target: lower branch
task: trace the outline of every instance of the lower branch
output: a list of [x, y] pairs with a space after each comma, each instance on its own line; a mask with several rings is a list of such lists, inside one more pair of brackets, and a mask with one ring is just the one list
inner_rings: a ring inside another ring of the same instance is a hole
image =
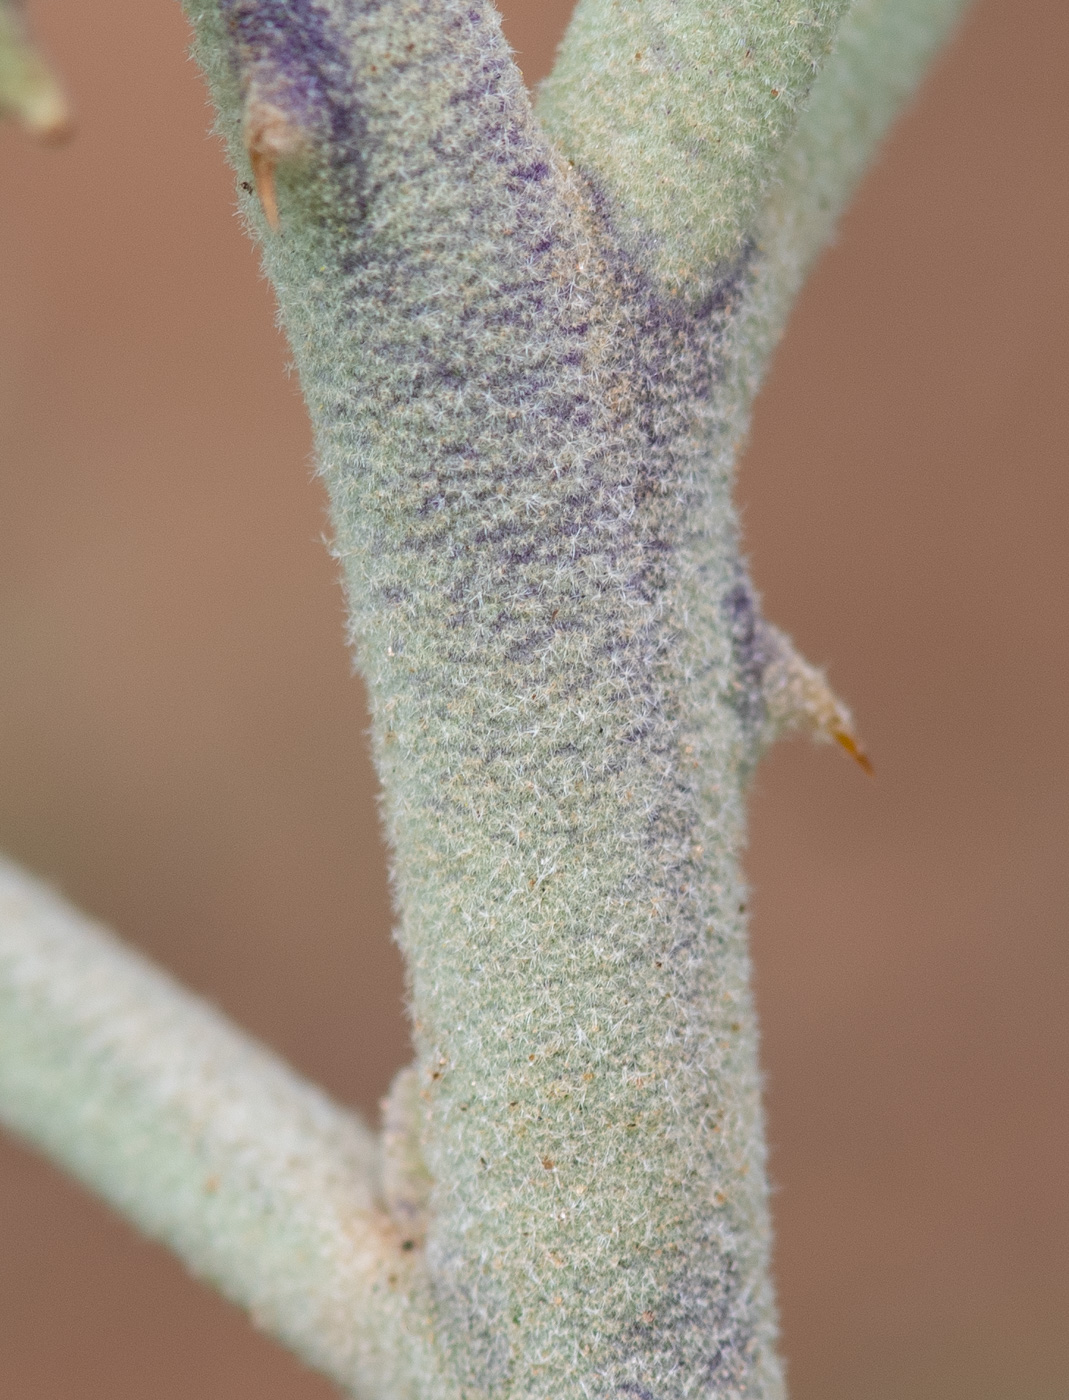
[[411, 1367], [426, 1371], [419, 1341], [421, 1251], [409, 1248], [376, 1200], [377, 1144], [360, 1122], [197, 999], [16, 867], [0, 860], [0, 1120], [66, 1168], [149, 1234], [173, 1248], [190, 1268], [252, 1314], [253, 1321], [356, 1394], [412, 1394]]

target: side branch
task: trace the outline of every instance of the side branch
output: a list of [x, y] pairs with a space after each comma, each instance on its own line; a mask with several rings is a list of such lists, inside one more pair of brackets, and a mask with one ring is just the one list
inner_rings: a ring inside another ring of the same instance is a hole
[[849, 0], [742, 0], [729, 4], [697, 0], [580, 0], [553, 72], [540, 93], [539, 116], [566, 156], [607, 194], [624, 242], [673, 290], [703, 297], [728, 263], [737, 259], [750, 235], [781, 150], [804, 105], [815, 75], [829, 53]]
[[840, 31], [837, 49], [814, 84], [809, 104], [782, 155], [772, 191], [757, 228], [757, 252], [749, 289], [732, 336], [733, 352], [728, 356], [730, 392], [725, 396], [731, 435], [744, 435], [751, 405], [809, 268], [834, 234], [836, 223], [896, 117], [912, 98], [929, 65], [967, 9], [969, 0], [856, 0]]
[[419, 1262], [375, 1203], [378, 1148], [362, 1124], [207, 1006], [14, 866], [0, 861], [0, 1121], [60, 1163], [148, 1234], [170, 1245], [196, 1274], [206, 1278], [302, 1357], [356, 1393], [408, 1394], [407, 1369], [419, 1324]]

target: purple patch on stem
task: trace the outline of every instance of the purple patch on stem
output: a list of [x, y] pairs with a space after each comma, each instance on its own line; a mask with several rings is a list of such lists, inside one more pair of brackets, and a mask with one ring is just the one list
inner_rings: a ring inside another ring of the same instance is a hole
[[362, 173], [363, 118], [354, 91], [352, 68], [329, 9], [310, 0], [221, 0], [221, 8], [232, 44], [232, 54], [245, 94], [275, 106], [311, 143], [320, 147], [349, 196], [358, 196]]

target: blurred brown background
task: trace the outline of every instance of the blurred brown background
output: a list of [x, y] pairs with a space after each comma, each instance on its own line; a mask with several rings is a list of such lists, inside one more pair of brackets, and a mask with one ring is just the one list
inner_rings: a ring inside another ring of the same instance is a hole
[[[1069, 9], [1064, 0], [981, 0], [876, 168], [806, 293], [762, 400], [740, 487], [749, 547], [768, 608], [852, 700], [879, 770], [874, 784], [831, 751], [786, 745], [762, 768], [753, 805], [754, 944], [767, 1076], [784, 1338], [795, 1400], [1065, 1400], [1069, 1395], [1069, 731], [1067, 727], [1069, 230]], [[360, 688], [348, 673], [340, 595], [322, 542], [323, 499], [310, 475], [308, 433], [266, 288], [235, 217], [233, 196], [174, 0], [39, 1], [38, 22], [76, 97], [81, 133], [67, 150], [43, 153], [8, 129], [0, 134], [0, 844], [109, 921], [342, 1097], [372, 1111], [407, 1049]], [[7, 1139], [0, 1143], [0, 1396], [21, 1400], [323, 1400], [333, 1392], [48, 1166]], [[529, 78], [544, 74], [568, 5], [512, 2], [505, 21]]]

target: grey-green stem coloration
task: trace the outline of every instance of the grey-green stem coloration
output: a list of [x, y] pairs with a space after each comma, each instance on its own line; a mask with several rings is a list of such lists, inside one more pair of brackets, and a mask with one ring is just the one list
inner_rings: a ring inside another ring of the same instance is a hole
[[196, 40], [247, 200], [302, 376], [350, 604], [353, 645], [370, 694], [417, 1052], [390, 1096], [379, 1159], [347, 1115], [14, 871], [0, 881], [0, 1112], [355, 1394], [415, 1400], [780, 1397], [759, 1085], [740, 869], [745, 784], [763, 747], [783, 729], [803, 726], [858, 753], [846, 710], [759, 611], [740, 552], [730, 484], [753, 397], [800, 281], [886, 127], [962, 8], [962, 0], [582, 0], [536, 116], [489, 5], [468, 0], [187, 0]]

